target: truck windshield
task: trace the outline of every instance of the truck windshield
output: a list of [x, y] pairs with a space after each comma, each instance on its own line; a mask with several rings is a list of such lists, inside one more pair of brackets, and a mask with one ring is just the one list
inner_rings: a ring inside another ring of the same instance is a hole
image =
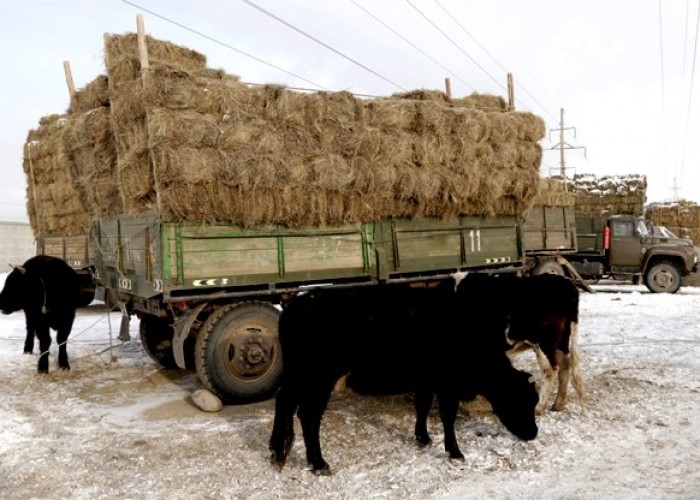
[[667, 228], [663, 226], [654, 226], [653, 231], [654, 229], [654, 235], [659, 237], [670, 238], [678, 238], [674, 233]]

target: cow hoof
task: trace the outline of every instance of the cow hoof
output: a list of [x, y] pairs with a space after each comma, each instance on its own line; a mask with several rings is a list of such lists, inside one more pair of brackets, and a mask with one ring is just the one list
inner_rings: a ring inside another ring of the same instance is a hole
[[67, 366], [59, 366], [60, 370], [65, 371], [70, 371], [71, 369], [69, 365], [65, 365]]
[[432, 444], [432, 442], [431, 438], [427, 437], [418, 437], [417, 435], [416, 439], [418, 446], [422, 448], [428, 446]]
[[271, 464], [274, 466], [281, 472], [286, 462], [286, 456], [280, 454], [273, 451], [271, 455]]
[[23, 352], [25, 354], [31, 354], [29, 355], [33, 354], [33, 349], [29, 349], [25, 348]]
[[564, 404], [555, 403], [552, 407], [551, 410], [554, 411], [558, 411], [556, 412], [562, 411], [564, 410], [566, 405]]
[[457, 461], [465, 461], [465, 458], [461, 451], [457, 451], [459, 452], [451, 452], [449, 458], [452, 462], [452, 460]]
[[326, 464], [324, 468], [317, 469], [313, 469], [313, 471], [314, 475], [319, 476], [332, 476], [332, 472], [327, 464]]
[[37, 372], [40, 374], [48, 374], [49, 371], [48, 368], [38, 368]]

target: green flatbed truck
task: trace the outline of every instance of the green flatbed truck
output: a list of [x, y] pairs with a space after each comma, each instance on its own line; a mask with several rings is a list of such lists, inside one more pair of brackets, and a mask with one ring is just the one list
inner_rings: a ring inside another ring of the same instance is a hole
[[227, 402], [249, 402], [269, 397], [277, 389], [282, 367], [277, 332], [279, 311], [286, 297], [314, 286], [343, 287], [405, 282], [420, 285], [451, 278], [455, 272], [474, 270], [518, 271], [524, 264], [521, 227], [516, 217], [463, 217], [451, 219], [385, 220], [355, 225], [304, 230], [273, 227], [262, 229], [246, 229], [223, 223], [178, 222], [162, 220], [156, 212], [132, 216], [122, 215], [97, 220], [94, 225], [96, 277], [121, 304], [127, 318], [134, 314], [139, 317], [141, 342], [148, 354], [165, 367], [196, 369], [202, 384]]

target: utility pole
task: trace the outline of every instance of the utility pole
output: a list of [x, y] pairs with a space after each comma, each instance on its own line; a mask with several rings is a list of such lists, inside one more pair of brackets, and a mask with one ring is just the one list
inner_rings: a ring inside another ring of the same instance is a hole
[[586, 157], [586, 150], [585, 146], [573, 146], [565, 141], [565, 131], [573, 130], [574, 139], [576, 136], [576, 131], [575, 127], [565, 127], [564, 116], [564, 109], [560, 108], [560, 124], [558, 128], [554, 129], [550, 129], [550, 132], [559, 132], [559, 143], [549, 149], [559, 149], [560, 157], [560, 174], [564, 183], [565, 188], [566, 190], [566, 174], [565, 151], [566, 150], [584, 149], [584, 157]]

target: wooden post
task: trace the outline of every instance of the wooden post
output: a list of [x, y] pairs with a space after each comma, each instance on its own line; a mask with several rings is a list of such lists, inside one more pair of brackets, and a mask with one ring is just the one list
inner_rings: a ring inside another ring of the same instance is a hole
[[445, 90], [448, 101], [450, 102], [452, 101], [451, 82], [450, 78], [445, 78]]
[[[125, 195], [120, 168], [118, 164], [115, 168], [115, 175], [119, 196], [121, 200], [123, 213], [129, 213], [130, 206]], [[110, 68], [110, 60], [109, 60], [111, 36], [106, 31], [103, 35], [105, 66], [109, 74]], [[117, 151], [117, 162], [119, 165], [119, 159], [124, 157], [125, 151], [123, 150], [122, 141], [118, 140], [115, 135], [115, 144]], [[110, 107], [110, 120], [112, 129], [115, 133], [118, 129], [115, 122], [114, 113], [114, 102]], [[114, 95], [114, 82], [112, 78], [108, 78], [107, 82], [110, 101]]]
[[71, 105], [75, 103], [76, 91], [73, 78], [69, 61], [65, 60], [67, 61], [63, 61], [64, 71], [66, 82], [68, 89], [70, 97]]
[[515, 109], [514, 92], [513, 74], [509, 72], [507, 75], [508, 98], [508, 107], [509, 111], [513, 111]]
[[142, 71], [149, 69], [148, 55], [145, 36], [144, 23], [143, 17], [140, 13], [137, 16], [137, 36], [139, 57]]
[[44, 231], [41, 224], [38, 201], [37, 198], [36, 185], [31, 149], [34, 142], [28, 142], [25, 146], [25, 152], [27, 157], [29, 168], [29, 178], [32, 190], [32, 198], [34, 209], [34, 224], [36, 231], [35, 237], [40, 238], [44, 236]]
[[[143, 16], [140, 14], [137, 15], [137, 36], [138, 50], [141, 68], [141, 73], [140, 71], [142, 86], [146, 95], [145, 89], [153, 84], [149, 70], [149, 64]], [[152, 148], [148, 148], [148, 156], [153, 175], [156, 206], [158, 211], [162, 213], [162, 204], [159, 177], [154, 157]], [[149, 106], [144, 99], [144, 105], [146, 114], [144, 131], [146, 144], [148, 144], [149, 128], [151, 124]]]

